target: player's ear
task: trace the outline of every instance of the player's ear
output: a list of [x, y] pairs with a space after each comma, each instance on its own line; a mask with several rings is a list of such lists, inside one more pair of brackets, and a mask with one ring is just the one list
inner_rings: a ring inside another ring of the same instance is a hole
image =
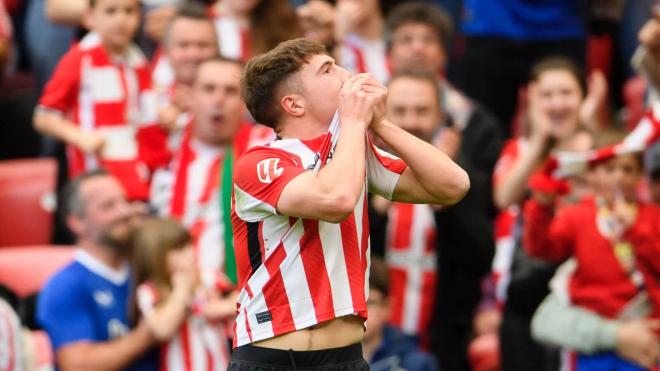
[[305, 103], [304, 99], [301, 95], [295, 94], [289, 94], [291, 95], [286, 95], [281, 98], [280, 103], [283, 111], [292, 116], [296, 117], [300, 117], [304, 114], [305, 110]]

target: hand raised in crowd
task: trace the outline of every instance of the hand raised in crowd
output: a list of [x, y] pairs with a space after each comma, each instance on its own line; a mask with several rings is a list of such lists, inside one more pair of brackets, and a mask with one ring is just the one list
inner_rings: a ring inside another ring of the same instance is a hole
[[85, 153], [90, 154], [99, 154], [102, 150], [105, 143], [105, 138], [100, 134], [96, 132], [88, 132], [80, 131], [77, 139], [75, 145], [79, 148]]
[[151, 39], [157, 42], [161, 42], [168, 24], [174, 16], [176, 12], [176, 7], [169, 5], [164, 5], [147, 12], [145, 18], [144, 31]]
[[158, 109], [158, 123], [162, 129], [168, 132], [172, 132], [176, 127], [177, 121], [181, 113], [181, 112], [176, 106], [172, 105], [167, 105]]
[[659, 358], [660, 343], [658, 338], [654, 331], [660, 330], [660, 321], [656, 320], [643, 319], [623, 323], [617, 330], [616, 339], [617, 337], [616, 351], [621, 356], [646, 368], [650, 368], [656, 365]]
[[[377, 106], [382, 105], [386, 97], [386, 90], [374, 85], [371, 81], [374, 78], [369, 74], [358, 74], [345, 81], [340, 91], [339, 104], [339, 112], [342, 125], [348, 122], [358, 122], [364, 124], [366, 129], [371, 124], [374, 117], [379, 118], [379, 114], [384, 114], [384, 107], [380, 107], [378, 114], [374, 115]], [[379, 112], [382, 108], [383, 112]]]
[[234, 317], [236, 314], [236, 303], [238, 295], [238, 291], [234, 290], [232, 293], [226, 296], [221, 296], [215, 291], [207, 295], [207, 302], [203, 310], [203, 314], [206, 319], [210, 321], [216, 321], [223, 320]]
[[536, 83], [531, 83], [528, 89], [528, 98], [529, 104], [528, 108], [529, 134], [530, 142], [536, 144], [540, 144], [545, 146], [549, 145], [549, 140], [551, 135], [552, 125], [551, 119], [548, 117], [548, 113], [544, 111], [541, 102], [540, 92]]
[[587, 94], [580, 108], [579, 114], [581, 123], [589, 130], [593, 132], [597, 131], [602, 126], [600, 120], [603, 115], [601, 115], [607, 102], [608, 86], [607, 80], [603, 72], [599, 70], [594, 70], [590, 75], [588, 81]]
[[311, 0], [300, 6], [296, 10], [302, 32], [305, 38], [320, 42], [325, 45], [334, 45], [334, 39], [335, 8], [329, 2], [322, 0]]

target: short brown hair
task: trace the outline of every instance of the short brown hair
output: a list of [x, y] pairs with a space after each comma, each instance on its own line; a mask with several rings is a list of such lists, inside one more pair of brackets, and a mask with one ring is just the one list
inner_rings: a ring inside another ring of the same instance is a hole
[[194, 0], [190, 0], [182, 3], [177, 6], [176, 11], [172, 18], [167, 23], [163, 37], [162, 44], [167, 46], [169, 43], [171, 29], [174, 23], [180, 19], [189, 19], [203, 22], [207, 22], [215, 28], [213, 24], [213, 20], [209, 14], [204, 4]]
[[427, 83], [432, 86], [435, 96], [437, 101], [440, 102], [441, 98], [440, 87], [436, 75], [426, 71], [402, 70], [394, 73], [390, 78], [388, 82], [388, 86], [398, 79], [404, 79], [406, 78]]
[[305, 64], [309, 62], [310, 57], [321, 54], [328, 54], [325, 48], [321, 43], [301, 38], [283, 42], [269, 52], [256, 57], [250, 60], [247, 65], [241, 83], [242, 97], [250, 113], [256, 121], [274, 129], [280, 117], [281, 111], [279, 105], [280, 90], [283, 84]]
[[394, 8], [386, 19], [385, 34], [385, 38], [388, 51], [392, 45], [392, 34], [400, 27], [405, 24], [415, 23], [427, 25], [434, 30], [444, 49], [448, 51], [453, 31], [453, 24], [449, 15], [437, 5], [431, 4], [424, 2], [412, 2], [399, 5]]
[[568, 72], [575, 78], [581, 90], [582, 96], [586, 95], [587, 88], [584, 70], [572, 60], [563, 56], [552, 56], [543, 59], [538, 62], [532, 67], [530, 75], [530, 82], [534, 82], [539, 80], [542, 74], [548, 71], [561, 70]]

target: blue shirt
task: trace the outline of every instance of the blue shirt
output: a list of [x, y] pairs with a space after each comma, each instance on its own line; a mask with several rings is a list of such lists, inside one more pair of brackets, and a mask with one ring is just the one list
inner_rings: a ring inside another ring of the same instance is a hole
[[509, 38], [523, 41], [568, 39], [585, 37], [585, 0], [465, 0], [462, 19], [462, 30], [464, 34], [474, 36], [487, 36]]
[[438, 371], [438, 366], [436, 360], [430, 355], [421, 351], [418, 347], [414, 338], [405, 334], [399, 330], [391, 326], [385, 326], [383, 329], [383, 337], [382, 342], [369, 361], [370, 371], [395, 371], [399, 370], [422, 371]]
[[[53, 276], [48, 282], [40, 294], [37, 305], [37, 320], [48, 334], [54, 351], [68, 344], [81, 341], [98, 342], [106, 342], [125, 335], [129, 330], [128, 312], [131, 286], [130, 272], [127, 265], [118, 272], [112, 270], [85, 252], [79, 250], [74, 261]], [[148, 355], [128, 368], [131, 370], [157, 370], [157, 365], [153, 356]]]

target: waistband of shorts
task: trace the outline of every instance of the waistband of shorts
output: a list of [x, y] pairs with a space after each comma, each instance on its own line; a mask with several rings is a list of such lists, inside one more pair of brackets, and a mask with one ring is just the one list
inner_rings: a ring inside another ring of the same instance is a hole
[[275, 349], [255, 346], [251, 344], [244, 345], [233, 350], [232, 355], [232, 361], [269, 364], [275, 366], [291, 366], [293, 360], [297, 367], [311, 367], [321, 365], [329, 365], [345, 363], [363, 359], [362, 347], [360, 343], [354, 344], [342, 347], [308, 351], [299, 351]]

